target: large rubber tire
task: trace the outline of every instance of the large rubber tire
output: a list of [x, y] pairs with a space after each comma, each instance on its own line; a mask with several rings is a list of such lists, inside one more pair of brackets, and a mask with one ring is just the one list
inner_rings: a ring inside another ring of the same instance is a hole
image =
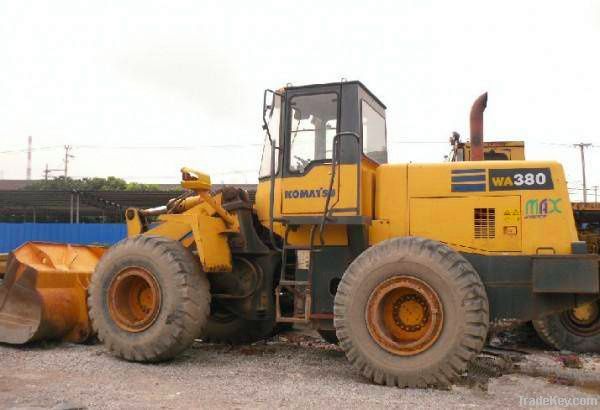
[[[600, 316], [594, 321], [586, 326], [578, 326], [569, 319], [569, 311], [556, 314], [532, 321], [534, 327], [538, 335], [546, 344], [555, 349], [560, 350], [566, 350], [574, 352], [587, 353], [600, 353]], [[597, 301], [593, 302], [600, 308]]]
[[211, 343], [239, 345], [240, 344], [249, 344], [273, 336], [277, 331], [277, 327], [274, 319], [260, 320], [251, 320], [245, 319], [223, 309], [216, 309], [209, 318], [206, 326], [200, 337], [204, 341]]
[[336, 334], [336, 330], [332, 330], [318, 329], [317, 331], [322, 338], [327, 342], [331, 344], [337, 345], [339, 342], [339, 340]]
[[[344, 274], [335, 297], [334, 308], [334, 324], [341, 346], [352, 365], [374, 383], [402, 387], [446, 386], [457, 380], [469, 363], [482, 349], [486, 339], [489, 323], [489, 310], [486, 292], [479, 276], [470, 263], [455, 251], [438, 242], [416, 237], [404, 237], [387, 240], [369, 248], [353, 261]], [[369, 331], [366, 318], [366, 309], [371, 292], [387, 280], [401, 275], [416, 278], [425, 283], [438, 294], [443, 311], [442, 326], [437, 339], [425, 350], [413, 355], [399, 355], [391, 353], [376, 342]]]
[[[113, 354], [126, 360], [140, 362], [158, 362], [171, 359], [189, 347], [199, 335], [207, 321], [210, 309], [210, 296], [209, 283], [193, 254], [178, 242], [160, 236], [139, 235], [121, 241], [109, 249], [100, 260], [93, 275], [89, 290], [88, 306], [92, 325], [99, 338]], [[119, 274], [132, 267], [144, 269], [155, 277], [160, 295], [160, 307], [153, 322], [143, 331], [128, 331], [118, 324], [110, 313], [108, 297], [112, 280]]]

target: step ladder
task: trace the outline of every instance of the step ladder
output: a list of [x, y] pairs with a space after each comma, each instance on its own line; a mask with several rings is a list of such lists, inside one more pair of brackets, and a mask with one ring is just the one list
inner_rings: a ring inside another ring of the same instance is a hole
[[[276, 307], [275, 305], [276, 319], [277, 323], [309, 323], [312, 306], [312, 257], [307, 269], [307, 276], [306, 280], [301, 280], [291, 279], [285, 274], [289, 271], [296, 273], [297, 265], [296, 260], [293, 264], [288, 261], [289, 251], [296, 251], [300, 250], [307, 251], [311, 254], [319, 251], [319, 247], [313, 246], [314, 240], [314, 233], [318, 226], [312, 225], [310, 239], [311, 246], [307, 247], [292, 246], [288, 242], [288, 238], [289, 228], [295, 225], [284, 225], [286, 227], [282, 249], [282, 258], [279, 284], [275, 291]], [[281, 295], [284, 289], [293, 294], [293, 299], [294, 303], [292, 316], [284, 316], [281, 309]]]

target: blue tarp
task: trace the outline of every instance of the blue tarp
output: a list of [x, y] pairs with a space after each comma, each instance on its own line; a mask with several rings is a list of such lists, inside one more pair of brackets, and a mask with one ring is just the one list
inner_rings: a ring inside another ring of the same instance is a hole
[[0, 253], [7, 253], [28, 241], [43, 241], [78, 244], [94, 244], [111, 245], [120, 240], [126, 237], [126, 224], [76, 224], [54, 223], [0, 223]]

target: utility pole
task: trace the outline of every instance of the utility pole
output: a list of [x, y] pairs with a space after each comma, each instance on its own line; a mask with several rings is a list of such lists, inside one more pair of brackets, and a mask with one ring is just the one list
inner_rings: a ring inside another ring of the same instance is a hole
[[72, 147], [73, 146], [67, 145], [64, 146], [65, 151], [64, 166], [64, 175], [65, 179], [67, 178], [68, 174], [68, 163], [70, 158], [74, 158], [74, 156], [69, 153], [71, 151]]
[[51, 169], [47, 166], [49, 165], [47, 163], [43, 172], [44, 176], [44, 180], [46, 181], [48, 180], [51, 173], [55, 171], [59, 171], [64, 172], [64, 170], [63, 168], [59, 169]]
[[574, 144], [574, 146], [580, 149], [581, 161], [582, 165], [583, 185], [583, 202], [587, 204], [587, 186], [586, 181], [585, 162], [585, 158], [584, 149], [589, 147], [593, 144], [589, 143], [577, 143], [579, 144]]
[[27, 163], [26, 176], [26, 180], [31, 180], [31, 175], [32, 155], [32, 138], [30, 135], [28, 138]]

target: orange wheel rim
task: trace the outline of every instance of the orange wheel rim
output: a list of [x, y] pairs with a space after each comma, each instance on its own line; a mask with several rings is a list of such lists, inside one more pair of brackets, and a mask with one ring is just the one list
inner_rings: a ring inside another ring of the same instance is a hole
[[369, 298], [366, 310], [366, 321], [369, 332], [378, 345], [391, 353], [404, 356], [415, 355], [429, 348], [439, 337], [443, 323], [443, 309], [437, 293], [427, 284], [421, 280], [410, 276], [395, 276], [381, 283], [374, 289]]
[[160, 310], [161, 302], [161, 293], [157, 280], [151, 273], [144, 269], [139, 267], [127, 268], [120, 272], [114, 277], [109, 286], [108, 299], [109, 312], [112, 318], [120, 328], [130, 332], [140, 332], [146, 329], [153, 324]]

